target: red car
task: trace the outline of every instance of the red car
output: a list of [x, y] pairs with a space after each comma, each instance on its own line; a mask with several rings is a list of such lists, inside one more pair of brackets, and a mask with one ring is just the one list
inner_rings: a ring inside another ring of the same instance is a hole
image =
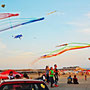
[[47, 86], [44, 82], [40, 80], [26, 79], [15, 79], [11, 80], [5, 80], [1, 81], [0, 86], [0, 90], [49, 90]]

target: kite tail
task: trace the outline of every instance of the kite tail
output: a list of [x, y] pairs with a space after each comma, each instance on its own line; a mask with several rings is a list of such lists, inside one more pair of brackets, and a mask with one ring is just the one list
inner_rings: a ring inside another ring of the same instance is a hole
[[48, 56], [47, 54], [47, 57], [51, 57], [59, 55], [67, 51], [72, 50], [79, 49], [86, 48], [90, 47], [90, 46], [84, 46], [80, 47], [77, 47], [66, 49], [63, 50], [58, 53]]
[[52, 14], [58, 11], [55, 11], [57, 10], [53, 11], [47, 14], [48, 15]]
[[32, 66], [33, 65], [41, 59], [39, 58], [35, 60], [30, 64]]
[[90, 47], [90, 45], [86, 45], [88, 46], [81, 46], [69, 48], [63, 50], [55, 54], [50, 55], [52, 54], [50, 54], [44, 55], [39, 58], [39, 59], [43, 59], [53, 57], [61, 54], [65, 52], [70, 50], [81, 49]]

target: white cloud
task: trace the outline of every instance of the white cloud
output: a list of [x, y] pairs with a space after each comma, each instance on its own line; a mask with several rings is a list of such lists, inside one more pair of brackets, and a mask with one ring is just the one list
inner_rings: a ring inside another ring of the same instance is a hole
[[87, 16], [89, 19], [90, 17], [90, 12], [89, 12], [86, 14], [84, 15]]
[[85, 34], [90, 35], [90, 21], [85, 20], [87, 21], [80, 20], [82, 21], [69, 22], [67, 24], [75, 26], [77, 28], [76, 32], [79, 32]]
[[85, 28], [87, 29], [80, 30], [80, 32], [88, 34], [90, 34], [90, 28]]
[[86, 29], [84, 29], [83, 32], [90, 33], [90, 28]]

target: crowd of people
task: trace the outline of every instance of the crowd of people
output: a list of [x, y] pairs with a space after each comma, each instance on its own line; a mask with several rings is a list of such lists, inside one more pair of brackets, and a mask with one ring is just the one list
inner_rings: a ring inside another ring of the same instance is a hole
[[[49, 66], [46, 66], [45, 70], [45, 74], [44, 72], [43, 75], [40, 77], [36, 79], [40, 79], [44, 81], [48, 84], [50, 83], [50, 87], [53, 88], [54, 87], [58, 87], [58, 80], [59, 80], [58, 76], [60, 76], [59, 70], [57, 69], [57, 65], [55, 63], [54, 68], [52, 67], [49, 68]], [[73, 78], [72, 78], [70, 74], [69, 77], [67, 79], [67, 84], [79, 84], [78, 80], [75, 74]]]
[[51, 88], [56, 87], [58, 87], [58, 80], [59, 72], [57, 68], [57, 65], [55, 63], [54, 68], [52, 67], [49, 68], [49, 66], [46, 66], [45, 70], [45, 74], [42, 75], [44, 76], [42, 76], [44, 81], [48, 84], [50, 83]]
[[[49, 66], [46, 66], [45, 71], [45, 72], [42, 76], [42, 80], [46, 82], [47, 82], [48, 85], [50, 83], [51, 88], [56, 87], [58, 87], [58, 78], [59, 80], [58, 76], [61, 74], [59, 74], [59, 70], [57, 69], [57, 65], [55, 63], [54, 68], [52, 67], [49, 68]], [[73, 78], [72, 78], [70, 74], [69, 77], [67, 79], [67, 84], [79, 84], [78, 80], [75, 74]]]
[[[59, 75], [56, 63], [54, 66], [54, 70], [53, 67], [48, 68], [50, 67], [48, 66], [46, 66], [45, 71], [45, 73], [43, 74], [41, 78], [40, 77], [38, 78], [35, 79], [40, 79], [42, 78], [42, 80], [46, 82], [48, 85], [50, 83], [51, 88], [55, 87], [53, 86], [58, 87], [58, 75]], [[14, 76], [12, 71], [11, 71], [8, 76], [8, 79], [11, 79], [9, 80], [14, 79], [19, 79], [24, 78], [22, 79], [26, 78], [24, 79], [29, 79], [29, 77], [25, 72], [23, 75], [23, 77], [22, 77], [19, 75]]]
[[[60, 74], [59, 73], [59, 69], [58, 71], [57, 66], [55, 63], [54, 68], [52, 67], [46, 66], [45, 69], [45, 73], [40, 77], [35, 79], [40, 79], [47, 83], [48, 85], [49, 83], [51, 88], [56, 87], [58, 87], [58, 82], [59, 78], [58, 78]], [[67, 84], [79, 84], [78, 81], [77, 77], [76, 76], [75, 74], [73, 78], [72, 78], [70, 74], [69, 77], [67, 79]], [[21, 75], [18, 75], [14, 76], [12, 71], [11, 71], [8, 76], [8, 80], [9, 78], [10, 80], [13, 79], [21, 79], [22, 77], [19, 76]], [[29, 79], [29, 76], [25, 73], [24, 72], [23, 77], [23, 79]], [[39, 74], [39, 76], [40, 76], [40, 75]]]

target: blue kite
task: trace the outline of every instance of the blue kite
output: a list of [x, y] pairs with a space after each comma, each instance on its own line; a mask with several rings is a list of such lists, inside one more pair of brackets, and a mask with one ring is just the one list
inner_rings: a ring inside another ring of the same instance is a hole
[[[19, 18], [14, 21], [14, 19], [10, 19], [10, 21], [9, 21], [11, 26], [7, 26], [8, 25], [7, 21], [9, 20], [4, 20], [4, 22], [2, 21], [0, 25], [0, 32], [8, 30], [12, 28], [19, 27], [19, 26], [31, 23], [43, 20], [46, 18], [42, 17], [40, 18], [36, 18], [27, 20], [29, 19], [27, 18], [20, 18], [20, 19]], [[2, 30], [1, 27], [2, 25], [4, 28]], [[21, 21], [21, 23], [19, 23], [19, 20], [22, 20]], [[22, 21], [25, 20], [24, 22]], [[18, 20], [18, 21], [17, 22], [17, 20]], [[15, 22], [12, 22], [13, 21]], [[6, 25], [5, 24], [6, 22]], [[5, 27], [6, 27], [7, 28], [5, 28]]]
[[[23, 37], [23, 35], [22, 34], [14, 36], [15, 39], [19, 38], [21, 41], [21, 37]], [[13, 37], [13, 36], [12, 35], [12, 37]]]

